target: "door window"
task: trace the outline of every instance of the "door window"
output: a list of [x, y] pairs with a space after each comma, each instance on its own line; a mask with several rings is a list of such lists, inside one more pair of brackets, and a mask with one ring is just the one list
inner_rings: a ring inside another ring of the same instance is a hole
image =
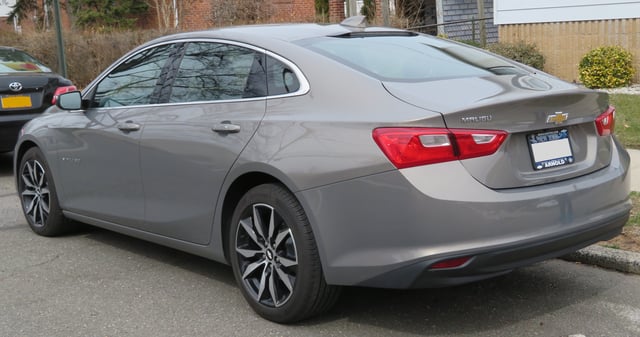
[[160, 90], [156, 85], [164, 72], [166, 72], [165, 66], [168, 60], [172, 55], [175, 48], [174, 44], [168, 44], [145, 50], [133, 56], [119, 65], [108, 75], [97, 86], [92, 104], [93, 107], [112, 107], [149, 104], [154, 103], [154, 91]]
[[208, 42], [188, 43], [177, 74], [174, 81], [169, 103], [205, 101], [230, 100], [266, 96], [266, 78], [264, 66], [264, 55], [259, 52], [239, 46]]

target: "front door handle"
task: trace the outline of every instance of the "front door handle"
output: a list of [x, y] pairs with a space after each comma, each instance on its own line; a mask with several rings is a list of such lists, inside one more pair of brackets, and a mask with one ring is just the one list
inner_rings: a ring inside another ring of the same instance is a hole
[[222, 123], [216, 124], [212, 127], [212, 131], [220, 133], [235, 133], [239, 132], [241, 128], [240, 127], [239, 125], [233, 124], [229, 121], [223, 121]]
[[134, 121], [127, 121], [123, 123], [118, 123], [117, 126], [118, 129], [124, 132], [128, 132], [137, 131], [141, 128], [141, 125], [133, 122]]

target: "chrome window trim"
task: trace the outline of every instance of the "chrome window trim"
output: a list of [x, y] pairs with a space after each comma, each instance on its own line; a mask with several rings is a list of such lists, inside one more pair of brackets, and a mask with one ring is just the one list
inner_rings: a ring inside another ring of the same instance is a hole
[[128, 60], [135, 55], [150, 49], [169, 44], [174, 44], [194, 42], [202, 42], [219, 43], [238, 46], [253, 50], [269, 56], [283, 63], [292, 69], [298, 80], [300, 87], [295, 92], [276, 95], [268, 95], [260, 97], [244, 98], [225, 100], [184, 102], [176, 103], [145, 104], [143, 105], [131, 105], [119, 107], [100, 107], [100, 109], [117, 109], [138, 107], [151, 106], [183, 105], [188, 104], [217, 103], [224, 103], [241, 102], [253, 100], [259, 100], [300, 96], [307, 94], [310, 90], [310, 85], [306, 77], [296, 64], [280, 55], [266, 49], [253, 45], [237, 41], [214, 38], [184, 38], [156, 43], [139, 49], [135, 49], [124, 55], [102, 73], [82, 91], [82, 96], [93, 91], [97, 85], [117, 67]]

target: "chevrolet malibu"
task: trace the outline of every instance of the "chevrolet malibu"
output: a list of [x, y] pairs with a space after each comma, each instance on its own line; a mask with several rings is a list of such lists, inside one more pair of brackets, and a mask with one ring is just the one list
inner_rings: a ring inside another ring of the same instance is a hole
[[629, 216], [629, 156], [614, 136], [615, 111], [605, 93], [583, 89], [539, 71], [486, 52], [453, 42], [402, 30], [368, 27], [352, 21], [326, 26], [307, 24], [238, 27], [165, 36], [140, 46], [109, 67], [81, 92], [64, 93], [48, 113], [29, 122], [22, 130], [15, 152], [16, 183], [25, 216], [35, 234], [57, 236], [83, 222], [230, 264], [242, 294], [258, 315], [283, 324], [304, 319], [330, 309], [343, 285], [402, 289], [448, 286], [494, 277], [519, 267], [565, 254], [618, 234]]

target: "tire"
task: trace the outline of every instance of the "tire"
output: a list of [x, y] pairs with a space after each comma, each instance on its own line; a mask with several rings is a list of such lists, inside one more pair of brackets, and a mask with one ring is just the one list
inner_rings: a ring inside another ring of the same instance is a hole
[[325, 284], [317, 247], [310, 225], [302, 207], [293, 195], [280, 184], [266, 184], [255, 187], [247, 192], [240, 200], [233, 214], [228, 241], [229, 256], [235, 278], [244, 297], [255, 311], [264, 318], [279, 323], [293, 323], [321, 313], [333, 306], [339, 295], [340, 287]]
[[28, 223], [32, 230], [36, 233], [43, 236], [56, 236], [69, 232], [75, 227], [71, 221], [65, 218], [59, 206], [55, 185], [53, 181], [49, 167], [42, 153], [39, 149], [34, 147], [28, 150], [21, 159], [19, 168], [17, 173], [18, 177], [18, 192], [23, 212]]

